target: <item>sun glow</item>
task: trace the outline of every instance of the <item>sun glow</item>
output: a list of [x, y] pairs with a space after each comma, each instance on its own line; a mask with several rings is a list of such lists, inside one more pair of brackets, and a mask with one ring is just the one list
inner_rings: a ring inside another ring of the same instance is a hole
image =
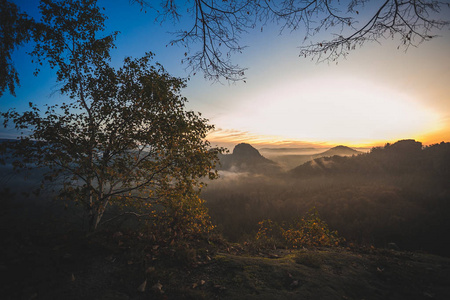
[[439, 115], [422, 105], [412, 96], [406, 93], [393, 90], [354, 78], [319, 78], [287, 84], [260, 91], [253, 98], [241, 100], [241, 108], [231, 115], [216, 121], [221, 128], [236, 128], [254, 135], [276, 136], [282, 139], [310, 141], [344, 142], [355, 144], [417, 137], [438, 129], [439, 125]]

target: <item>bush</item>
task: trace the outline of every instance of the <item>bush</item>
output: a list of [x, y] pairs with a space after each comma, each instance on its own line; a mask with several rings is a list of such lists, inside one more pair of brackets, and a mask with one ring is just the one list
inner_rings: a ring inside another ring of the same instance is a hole
[[186, 241], [199, 239], [210, 233], [214, 227], [210, 220], [207, 209], [204, 205], [204, 201], [196, 195], [185, 195], [181, 197], [166, 199], [160, 203], [155, 203], [154, 208], [150, 213], [150, 220], [147, 224], [147, 228], [149, 232], [154, 238], [154, 240], [164, 244], [167, 243], [173, 244], [179, 241]]
[[260, 227], [256, 235], [256, 239], [265, 246], [272, 245], [294, 249], [302, 247], [310, 247], [325, 246], [329, 247], [334, 246], [338, 246], [344, 239], [338, 237], [337, 231], [330, 231], [325, 221], [321, 220], [317, 210], [313, 208], [303, 217], [288, 223], [284, 223], [281, 225], [269, 219], [259, 222]]

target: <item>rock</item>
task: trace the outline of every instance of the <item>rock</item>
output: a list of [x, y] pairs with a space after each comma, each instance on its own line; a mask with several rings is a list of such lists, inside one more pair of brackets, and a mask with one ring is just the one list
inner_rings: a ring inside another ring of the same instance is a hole
[[387, 246], [388, 249], [393, 250], [399, 251], [400, 250], [399, 248], [395, 243], [391, 242], [392, 243], [388, 243]]

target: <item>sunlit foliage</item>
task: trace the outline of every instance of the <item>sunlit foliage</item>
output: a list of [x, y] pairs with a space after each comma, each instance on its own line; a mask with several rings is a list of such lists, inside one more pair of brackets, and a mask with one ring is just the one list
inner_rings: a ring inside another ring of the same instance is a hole
[[256, 235], [256, 239], [266, 245], [273, 243], [275, 244], [280, 243], [288, 248], [293, 248], [327, 246], [337, 246], [344, 240], [338, 237], [337, 231], [330, 231], [326, 222], [321, 219], [316, 209], [312, 209], [303, 217], [288, 223], [282, 223], [281, 225], [269, 219], [259, 222], [259, 229]]
[[156, 241], [168, 243], [174, 243], [180, 240], [191, 240], [202, 236], [210, 232], [215, 228], [212, 224], [203, 200], [195, 193], [185, 191], [181, 194], [174, 194], [169, 196], [162, 201], [157, 201], [151, 205], [150, 221], [148, 221], [147, 226]]

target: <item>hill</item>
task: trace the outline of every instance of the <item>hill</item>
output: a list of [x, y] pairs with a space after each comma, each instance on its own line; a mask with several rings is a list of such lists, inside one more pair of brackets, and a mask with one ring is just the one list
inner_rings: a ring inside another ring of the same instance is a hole
[[[0, 268], [5, 275], [0, 288], [3, 299], [211, 299], [450, 299], [450, 259], [425, 253], [430, 250], [450, 257], [450, 249], [446, 240], [450, 228], [449, 213], [450, 142], [424, 147], [418, 141], [406, 140], [373, 149], [371, 153], [350, 157], [336, 156], [314, 160], [323, 166], [316, 177], [304, 172], [297, 177], [242, 176], [232, 182], [228, 190], [222, 188], [209, 199], [217, 201], [210, 211], [220, 227], [226, 229], [235, 227], [238, 234], [246, 233], [242, 244], [230, 243], [213, 234], [204, 239], [156, 240], [153, 232], [136, 225], [136, 219], [112, 219], [97, 233], [86, 237], [79, 206], [73, 205], [66, 207], [64, 202], [52, 202], [45, 196], [23, 200], [21, 194], [28, 186], [0, 190], [2, 240]], [[250, 238], [252, 230], [245, 231], [245, 220], [258, 228], [258, 221], [269, 218], [283, 223], [315, 205], [331, 227], [348, 240], [344, 247], [298, 249], [290, 250], [262, 246]], [[240, 145], [230, 156], [237, 162], [268, 163], [251, 145]], [[399, 249], [420, 250], [420, 252], [387, 250], [392, 241]]]
[[[423, 147], [421, 143], [414, 140], [401, 140], [393, 144], [386, 144], [385, 147], [379, 147], [373, 148], [370, 152], [351, 157], [335, 156], [322, 157], [316, 158], [291, 170], [289, 174], [295, 177], [318, 175], [349, 174], [361, 174], [362, 176], [385, 175], [405, 175], [420, 174], [430, 176], [435, 176], [439, 181], [443, 175], [450, 176], [449, 165], [450, 167], [450, 143], [443, 143], [432, 145], [428, 147]], [[351, 153], [346, 149], [347, 153]], [[335, 153], [339, 152], [340, 148]]]
[[338, 155], [336, 156], [351, 156], [356, 155], [364, 153], [363, 152], [355, 150], [349, 147], [341, 145], [334, 147], [326, 151], [312, 156], [314, 158], [326, 157]]
[[249, 144], [245, 143], [240, 143], [234, 147], [232, 154], [221, 155], [219, 156], [221, 165], [219, 170], [224, 170], [236, 172], [264, 173], [279, 173], [281, 170], [280, 166], [276, 163], [266, 158], [259, 153], [259, 151]]
[[316, 153], [321, 149], [309, 148], [299, 148], [300, 151], [296, 152], [295, 149], [290, 150], [288, 149], [281, 149], [277, 151], [273, 148], [270, 152], [265, 148], [261, 150], [267, 153], [268, 157], [278, 163], [286, 170], [288, 170], [312, 160], [323, 157], [340, 156], [350, 156], [362, 154], [363, 152], [353, 149], [349, 147], [340, 145], [327, 150], [322, 152]]
[[405, 140], [372, 149], [370, 153], [347, 157], [335, 156], [316, 159], [285, 173], [285, 176], [241, 176], [234, 179], [212, 182], [203, 193], [211, 216], [226, 237], [233, 241], [242, 241], [245, 236], [254, 235], [258, 228], [258, 222], [267, 219], [280, 223], [293, 220], [313, 207], [317, 208], [320, 213], [333, 230], [337, 230], [346, 240], [358, 244], [384, 247], [391, 242], [396, 243], [401, 249], [425, 251], [441, 255], [450, 256], [450, 245], [442, 239], [450, 230], [450, 199], [450, 143], [444, 143], [423, 147], [421, 143], [413, 140]]

